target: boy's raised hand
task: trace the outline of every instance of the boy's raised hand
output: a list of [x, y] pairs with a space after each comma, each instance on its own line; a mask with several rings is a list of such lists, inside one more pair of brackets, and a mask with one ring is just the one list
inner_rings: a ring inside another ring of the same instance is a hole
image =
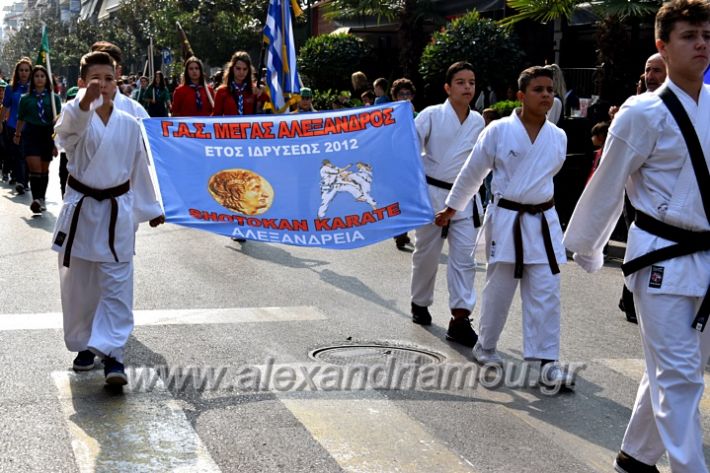
[[80, 108], [85, 111], [88, 111], [92, 102], [93, 102], [101, 96], [101, 82], [97, 79], [93, 79], [87, 84], [86, 91], [80, 103]]

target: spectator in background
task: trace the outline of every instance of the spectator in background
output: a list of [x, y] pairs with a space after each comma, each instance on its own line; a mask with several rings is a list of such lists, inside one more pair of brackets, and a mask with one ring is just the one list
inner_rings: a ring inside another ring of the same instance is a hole
[[647, 90], [653, 92], [664, 83], [667, 74], [666, 70], [666, 66], [662, 58], [658, 52], [648, 58], [645, 66], [644, 75], [644, 81]]
[[364, 106], [369, 106], [373, 105], [376, 98], [375, 93], [371, 90], [367, 90], [361, 94], [360, 97], [362, 101]]
[[148, 114], [152, 117], [165, 117], [169, 116], [170, 107], [171, 103], [170, 94], [166, 81], [162, 72], [156, 70], [151, 85], [149, 85], [143, 98]]
[[366, 91], [370, 90], [370, 86], [369, 81], [366, 75], [360, 71], [352, 73], [351, 78], [352, 88], [355, 95], [359, 97]]
[[481, 88], [481, 92], [475, 102], [474, 107], [477, 111], [481, 112], [485, 109], [489, 107], [497, 102], [497, 97], [494, 91], [490, 85], [486, 85]]
[[263, 94], [263, 90], [254, 83], [251, 58], [247, 52], [237, 51], [233, 55], [227, 67], [226, 75], [223, 74], [222, 83], [216, 91], [214, 108], [212, 114], [214, 116], [252, 115], [261, 113], [263, 105], [266, 99], [266, 94]]
[[204, 75], [202, 62], [195, 56], [188, 58], [185, 62], [185, 66], [181, 85], [176, 88], [173, 95], [173, 99], [172, 116], [210, 116], [213, 108], [214, 92], [206, 83]]
[[588, 183], [597, 168], [599, 164], [604, 146], [610, 123], [608, 122], [599, 122], [592, 127], [591, 134], [591, 140], [596, 149], [593, 160], [590, 172], [586, 182]]
[[553, 71], [553, 85], [554, 93], [553, 104], [547, 115], [547, 119], [554, 124], [559, 124], [564, 115], [563, 113], [564, 109], [563, 100], [567, 92], [563, 73], [560, 67], [556, 64], [545, 66]]
[[374, 91], [376, 98], [374, 104], [377, 105], [386, 103], [390, 101], [389, 97], [387, 95], [388, 83], [386, 79], [382, 78], [378, 78], [373, 82]]
[[302, 87], [300, 93], [301, 98], [298, 103], [296, 109], [291, 113], [308, 113], [316, 111], [312, 105], [313, 97], [313, 93], [311, 89], [307, 87]]
[[636, 95], [639, 95], [647, 91], [645, 80], [645, 75], [646, 74], [642, 73], [639, 78], [636, 89]]
[[[400, 78], [393, 82], [390, 92], [392, 98], [397, 101], [408, 101], [412, 107], [413, 116], [416, 118], [417, 114], [412, 103], [415, 93], [415, 87], [411, 80], [404, 78]], [[411, 239], [406, 232], [394, 237], [397, 249], [401, 251], [413, 251], [413, 247], [411, 247]]]
[[2, 103], [3, 107], [0, 122], [0, 131], [5, 130], [6, 148], [11, 163], [12, 176], [9, 183], [16, 184], [15, 189], [19, 196], [29, 190], [27, 171], [27, 165], [22, 153], [21, 145], [14, 142], [14, 136], [16, 132], [20, 100], [22, 96], [28, 92], [30, 76], [32, 68], [32, 62], [28, 57], [23, 57], [16, 63], [11, 83], [6, 87]]

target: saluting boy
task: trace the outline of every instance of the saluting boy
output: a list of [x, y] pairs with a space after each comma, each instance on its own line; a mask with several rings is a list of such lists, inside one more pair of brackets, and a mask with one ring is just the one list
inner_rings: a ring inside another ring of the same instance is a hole
[[69, 174], [64, 202], [55, 227], [53, 249], [59, 253], [59, 266], [65, 342], [68, 349], [79, 353], [72, 364], [76, 371], [93, 369], [95, 354], [103, 359], [105, 376], [107, 384], [122, 385], [128, 383], [123, 364], [125, 345], [133, 328], [133, 256], [135, 244], [135, 233], [140, 222], [149, 221], [152, 227], [164, 222], [161, 206], [157, 200], [148, 170], [148, 161], [142, 140], [139, 125], [133, 117], [115, 107], [113, 101], [116, 90], [115, 63], [107, 53], [93, 51], [81, 59], [79, 84], [86, 89], [79, 91], [76, 99], [66, 105], [55, 126], [57, 144], [67, 150]]

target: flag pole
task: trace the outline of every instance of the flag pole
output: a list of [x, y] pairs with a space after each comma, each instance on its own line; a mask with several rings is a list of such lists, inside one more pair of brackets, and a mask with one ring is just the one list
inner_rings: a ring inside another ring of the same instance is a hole
[[[176, 25], [178, 29], [181, 36], [182, 45], [181, 46], [181, 50], [183, 53], [183, 61], [187, 60], [184, 53], [187, 49], [187, 53], [191, 56], [196, 56], [190, 44], [186, 34], [183, 29], [179, 21], [176, 21]], [[214, 107], [214, 100], [208, 86], [203, 67], [202, 72], [202, 83], [211, 106]]]
[[54, 81], [51, 68], [50, 57], [49, 52], [47, 52], [46, 55], [47, 72], [50, 79], [47, 84], [51, 84], [50, 91], [50, 97], [51, 105], [53, 116], [53, 120], [57, 118], [57, 113], [56, 106], [54, 98], [55, 97], [53, 83]]
[[[51, 86], [49, 87], [50, 93], [50, 99], [53, 116], [53, 120], [55, 120], [57, 116], [56, 103], [55, 105], [54, 96], [53, 77], [51, 68], [50, 55], [48, 49], [45, 54], [47, 69], [48, 79], [47, 84]], [[42, 26], [42, 37], [43, 39], [46, 32], [47, 26], [45, 22], [41, 22]]]
[[155, 73], [154, 64], [153, 43], [153, 39], [154, 38], [150, 37], [149, 44], [149, 68], [151, 76], [151, 80], [152, 92], [154, 102], [156, 98], [155, 95]]

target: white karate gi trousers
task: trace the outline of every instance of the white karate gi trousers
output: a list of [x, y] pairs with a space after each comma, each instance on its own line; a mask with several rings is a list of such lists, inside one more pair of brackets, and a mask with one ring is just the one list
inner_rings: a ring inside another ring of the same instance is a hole
[[411, 300], [414, 304], [427, 307], [433, 303], [436, 275], [444, 242], [448, 239], [449, 247], [447, 270], [447, 281], [449, 296], [449, 309], [464, 309], [472, 311], [476, 301], [476, 296], [474, 288], [475, 266], [473, 252], [477, 231], [473, 224], [473, 218], [466, 218], [450, 222], [447, 239], [441, 238], [442, 228], [432, 223], [421, 227], [415, 231], [415, 250], [412, 256]]
[[710, 355], [710, 326], [702, 333], [692, 329], [691, 325], [703, 298], [672, 295], [649, 294], [647, 289], [651, 268], [646, 268], [638, 272], [634, 284], [633, 291], [645, 357], [646, 368], [637, 393], [637, 397], [621, 448], [627, 454], [644, 463], [654, 465], [667, 450], [672, 473], [708, 473], [703, 451], [703, 436], [699, 407], [704, 388], [704, 369]]
[[75, 352], [90, 349], [100, 356], [110, 356], [123, 363], [125, 345], [133, 329], [133, 262], [93, 262], [72, 256], [69, 269], [63, 266], [63, 254], [59, 253], [60, 283], [65, 344], [69, 350]]
[[523, 343], [523, 354], [525, 359], [535, 359], [558, 360], [560, 348], [560, 274], [552, 274], [549, 264], [525, 264], [522, 279], [514, 279], [514, 263], [499, 263], [488, 264], [485, 284], [482, 294], [482, 305], [479, 329], [479, 342], [484, 349], [495, 349], [507, 319], [512, 300], [519, 281], [522, 303]]

